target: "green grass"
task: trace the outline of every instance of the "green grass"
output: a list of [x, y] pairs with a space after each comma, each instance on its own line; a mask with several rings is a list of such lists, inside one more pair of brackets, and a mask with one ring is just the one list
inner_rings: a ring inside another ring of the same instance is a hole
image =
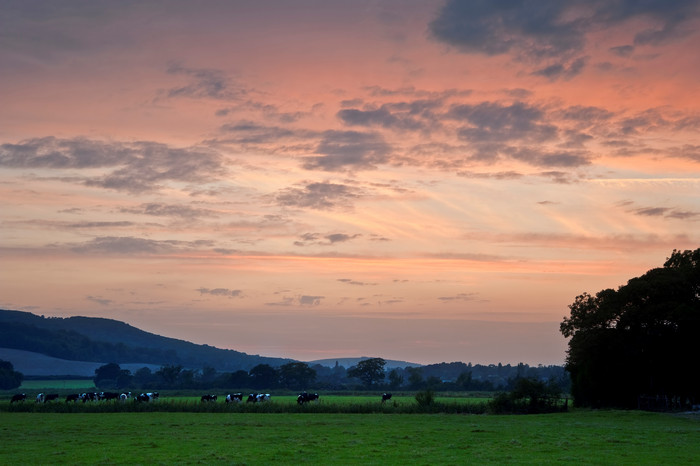
[[25, 380], [19, 388], [12, 392], [43, 391], [47, 389], [81, 390], [88, 391], [95, 391], [94, 381], [87, 379], [71, 380], [58, 379], [54, 380]]
[[3, 464], [176, 464], [215, 463], [256, 465], [271, 464], [568, 464], [697, 464], [700, 459], [700, 422], [695, 414], [687, 417], [657, 413], [610, 411], [575, 411], [561, 414], [517, 416], [408, 414], [404, 415], [362, 414], [168, 413], [164, 412], [91, 414], [27, 413], [0, 412], [0, 434], [3, 440], [2, 459]]

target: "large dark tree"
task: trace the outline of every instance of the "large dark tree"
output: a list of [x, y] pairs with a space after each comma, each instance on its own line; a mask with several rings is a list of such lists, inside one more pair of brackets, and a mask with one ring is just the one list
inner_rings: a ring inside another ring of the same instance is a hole
[[380, 358], [370, 358], [359, 362], [356, 366], [351, 368], [347, 372], [347, 376], [352, 377], [359, 378], [367, 388], [371, 388], [375, 384], [382, 382], [385, 377], [384, 367], [386, 363], [384, 359]]
[[595, 296], [585, 293], [577, 297], [570, 307], [571, 313], [560, 325], [561, 334], [570, 339], [566, 367], [572, 377], [572, 392], [577, 406], [639, 407], [640, 400], [658, 400], [665, 406], [700, 402], [700, 374], [692, 364], [700, 352], [698, 337], [700, 333], [700, 249], [692, 251], [674, 251], [663, 267], [650, 270], [640, 277], [634, 278], [616, 290], [608, 289], [598, 292]]
[[22, 373], [15, 371], [12, 363], [4, 360], [0, 360], [0, 389], [6, 390], [18, 388], [22, 383], [24, 377]]
[[308, 366], [308, 364], [301, 362], [291, 362], [283, 365], [279, 367], [279, 374], [280, 382], [284, 387], [292, 389], [306, 389], [316, 380], [316, 371]]

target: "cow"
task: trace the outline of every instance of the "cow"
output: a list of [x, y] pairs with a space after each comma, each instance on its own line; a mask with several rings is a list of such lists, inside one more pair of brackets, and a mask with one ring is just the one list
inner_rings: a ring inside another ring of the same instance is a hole
[[232, 394], [228, 394], [225, 399], [226, 403], [238, 403], [242, 402], [243, 397], [242, 393], [236, 393]]
[[203, 395], [201, 398], [201, 402], [216, 402], [217, 398], [217, 395]]
[[59, 399], [59, 394], [47, 394], [43, 396], [43, 401], [44, 403], [57, 400]]
[[131, 392], [127, 392], [129, 393], [121, 393], [119, 396], [120, 401], [125, 401], [131, 397]]
[[67, 395], [65, 401], [68, 402], [77, 402], [80, 398], [81, 400], [81, 395], [76, 393], [75, 394], [71, 394]]
[[259, 393], [261, 394], [250, 394], [247, 399], [247, 403], [253, 403], [269, 401], [270, 399], [270, 394], [265, 394]]
[[36, 395], [36, 397], [35, 402], [38, 403], [43, 402], [45, 397], [44, 393], [40, 393]]
[[10, 403], [20, 402], [24, 402], [26, 399], [26, 394], [24, 393], [20, 393], [22, 394], [17, 394], [13, 395], [13, 396]]
[[391, 399], [392, 395], [391, 393], [383, 393], [382, 396], [382, 401], [380, 402], [384, 403], [389, 400]]
[[136, 401], [143, 402], [148, 402], [157, 400], [159, 396], [158, 392], [149, 392], [145, 393], [142, 393], [138, 395], [135, 399]]
[[302, 404], [313, 401], [316, 402], [319, 400], [319, 395], [316, 393], [311, 394], [306, 392], [303, 392], [297, 396], [297, 402], [298, 404]]
[[110, 400], [115, 400], [119, 398], [121, 394], [114, 392], [100, 392], [98, 395], [98, 399], [101, 400], [105, 400], [109, 401]]
[[84, 403], [88, 401], [96, 401], [100, 398], [99, 397], [98, 393], [93, 392], [89, 392], [81, 394], [81, 398]]

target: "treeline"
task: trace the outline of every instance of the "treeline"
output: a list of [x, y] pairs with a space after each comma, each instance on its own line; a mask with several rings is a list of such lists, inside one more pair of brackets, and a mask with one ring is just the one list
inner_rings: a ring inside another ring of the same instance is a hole
[[[525, 378], [539, 380], [560, 387], [563, 392], [569, 392], [570, 383], [568, 375], [561, 366], [545, 366], [531, 367], [526, 364], [512, 365], [476, 365], [461, 363], [438, 364], [419, 367], [395, 368], [385, 372], [381, 362], [377, 378], [367, 379], [363, 366], [346, 368], [339, 365], [332, 367], [317, 365], [310, 366], [302, 362], [293, 362], [276, 367], [265, 364], [259, 364], [248, 371], [220, 372], [211, 367], [196, 370], [177, 365], [162, 366], [159, 370], [153, 371], [145, 367], [133, 373], [120, 368], [118, 364], [111, 363], [97, 369], [94, 381], [97, 387], [105, 390], [120, 389], [211, 389], [234, 390], [250, 389], [257, 390], [287, 389], [296, 390], [395, 390], [472, 391], [494, 391], [511, 390], [517, 380]], [[382, 361], [380, 357], [373, 361]]]

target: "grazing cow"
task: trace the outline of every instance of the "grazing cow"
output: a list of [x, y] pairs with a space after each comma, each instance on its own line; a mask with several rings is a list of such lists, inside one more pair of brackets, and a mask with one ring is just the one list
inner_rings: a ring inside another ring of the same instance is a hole
[[270, 394], [262, 394], [262, 393], [256, 395], [256, 401], [259, 402], [265, 402], [270, 400]]
[[26, 394], [24, 393], [20, 393], [22, 394], [17, 394], [13, 395], [12, 400], [11, 398], [11, 403], [20, 402], [24, 402], [26, 399]]
[[93, 392], [89, 392], [81, 394], [81, 398], [84, 403], [88, 401], [96, 401], [100, 398], [99, 397], [98, 393]]
[[37, 394], [35, 402], [38, 403], [44, 402], [44, 397], [45, 397], [44, 393], [41, 393]]
[[44, 403], [57, 400], [59, 399], [59, 394], [47, 394], [43, 397], [43, 401]]
[[316, 393], [311, 394], [306, 392], [303, 392], [297, 396], [297, 402], [298, 404], [302, 404], [313, 401], [316, 402], [319, 400], [319, 395]]
[[121, 393], [119, 396], [120, 401], [125, 401], [131, 397], [131, 392], [127, 392], [129, 393]]
[[111, 392], [100, 392], [98, 395], [98, 399], [101, 400], [107, 400], [107, 401], [111, 400], [115, 400], [119, 398], [120, 394], [119, 393]]
[[157, 400], [159, 396], [158, 392], [150, 392], [146, 393], [143, 393], [139, 395], [135, 398], [136, 401], [143, 402], [148, 402]]
[[68, 402], [77, 402], [80, 398], [81, 400], [81, 395], [76, 393], [77, 394], [71, 394], [67, 395], [65, 401]]
[[256, 394], [250, 394], [247, 399], [247, 403], [255, 403], [257, 400]]
[[201, 398], [201, 402], [216, 402], [217, 398], [217, 395], [203, 395]]
[[382, 396], [382, 403], [384, 403], [389, 400], [391, 399], [392, 395], [391, 393], [383, 393]]
[[242, 402], [243, 397], [242, 393], [236, 393], [232, 394], [228, 394], [226, 397], [226, 403], [238, 403]]

